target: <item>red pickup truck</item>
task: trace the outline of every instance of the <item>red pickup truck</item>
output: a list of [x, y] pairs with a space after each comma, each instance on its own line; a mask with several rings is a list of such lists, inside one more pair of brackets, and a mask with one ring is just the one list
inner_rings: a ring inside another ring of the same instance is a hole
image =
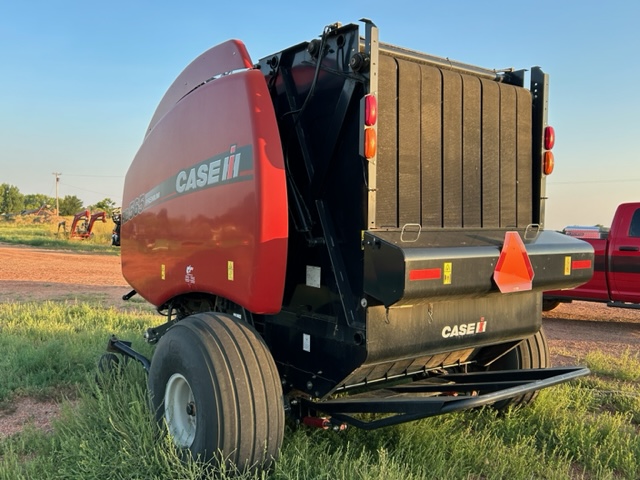
[[[561, 302], [570, 302], [574, 300], [605, 302], [610, 306], [633, 308], [640, 308], [640, 202], [619, 204], [614, 216], [610, 231], [601, 233], [599, 238], [588, 238], [592, 235], [582, 234], [575, 235], [593, 246], [595, 254], [594, 274], [590, 281], [576, 288], [564, 290], [549, 291], [544, 293], [543, 308], [546, 311], [553, 309]], [[587, 229], [580, 230], [573, 228], [574, 231], [586, 232]]]

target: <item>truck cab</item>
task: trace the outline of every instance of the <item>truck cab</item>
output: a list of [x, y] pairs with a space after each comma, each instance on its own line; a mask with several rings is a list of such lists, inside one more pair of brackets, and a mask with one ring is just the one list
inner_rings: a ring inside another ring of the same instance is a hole
[[[577, 237], [590, 244], [594, 248], [595, 256], [594, 275], [587, 283], [572, 289], [545, 292], [544, 299], [544, 310], [550, 310], [562, 302], [568, 302], [575, 300], [605, 302], [612, 306], [637, 307], [640, 302], [640, 202], [633, 202], [619, 205], [615, 213], [609, 232], [600, 232], [597, 239], [585, 234]], [[572, 227], [566, 233], [573, 236], [574, 232], [592, 232], [594, 227], [589, 229]]]

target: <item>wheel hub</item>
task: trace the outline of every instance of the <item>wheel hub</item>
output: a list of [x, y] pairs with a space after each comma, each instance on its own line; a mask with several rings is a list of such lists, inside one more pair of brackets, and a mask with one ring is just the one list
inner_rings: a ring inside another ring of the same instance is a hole
[[178, 447], [187, 448], [191, 446], [195, 438], [197, 427], [196, 406], [192, 390], [188, 382], [184, 376], [178, 373], [174, 373], [168, 380], [165, 391], [164, 404], [164, 412], [165, 419], [169, 433], [172, 437], [174, 442]]

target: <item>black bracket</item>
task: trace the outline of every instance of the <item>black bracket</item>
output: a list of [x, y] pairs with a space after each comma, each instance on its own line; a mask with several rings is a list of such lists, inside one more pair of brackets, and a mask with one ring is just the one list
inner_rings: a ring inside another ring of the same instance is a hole
[[131, 346], [131, 342], [118, 340], [115, 335], [112, 335], [108, 342], [107, 349], [108, 352], [118, 353], [123, 355], [126, 357], [131, 358], [141, 363], [146, 372], [149, 373], [151, 361], [143, 355], [135, 350]]
[[137, 291], [135, 290], [131, 290], [130, 292], [122, 296], [122, 300], [127, 301], [135, 295], [137, 294]]

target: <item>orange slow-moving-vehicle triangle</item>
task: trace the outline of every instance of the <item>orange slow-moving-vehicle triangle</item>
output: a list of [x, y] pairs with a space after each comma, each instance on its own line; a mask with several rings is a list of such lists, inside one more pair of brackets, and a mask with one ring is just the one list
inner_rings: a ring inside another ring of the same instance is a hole
[[532, 282], [534, 275], [533, 268], [526, 250], [526, 247], [517, 231], [506, 232], [504, 242], [493, 276], [494, 280], [502, 293], [509, 293], [521, 291], [527, 291], [532, 289]]

